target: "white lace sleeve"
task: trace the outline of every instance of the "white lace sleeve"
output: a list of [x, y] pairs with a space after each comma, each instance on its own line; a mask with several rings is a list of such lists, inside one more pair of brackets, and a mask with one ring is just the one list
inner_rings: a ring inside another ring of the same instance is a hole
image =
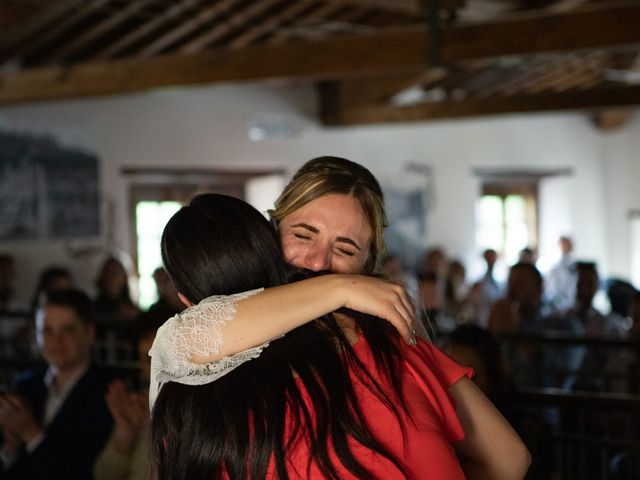
[[150, 405], [152, 406], [162, 384], [170, 381], [190, 385], [200, 385], [212, 382], [228, 373], [243, 363], [258, 357], [264, 348], [268, 346], [269, 342], [231, 355], [207, 364], [190, 363], [189, 359], [219, 353], [223, 344], [221, 326], [234, 318], [236, 311], [236, 302], [264, 290], [258, 289], [229, 296], [211, 296], [171, 318], [158, 329], [154, 342], [149, 352], [151, 363]]

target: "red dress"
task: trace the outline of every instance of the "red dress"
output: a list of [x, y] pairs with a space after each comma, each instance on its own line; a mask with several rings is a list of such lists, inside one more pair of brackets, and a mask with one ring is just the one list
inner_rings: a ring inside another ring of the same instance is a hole
[[[408, 420], [401, 410], [400, 415], [404, 419], [406, 442], [403, 437], [399, 422], [392, 412], [363, 385], [352, 372], [351, 378], [365, 418], [374, 436], [403, 466], [409, 479], [457, 480], [465, 478], [454, 452], [452, 444], [464, 438], [464, 433], [455, 411], [455, 405], [447, 390], [464, 376], [471, 377], [473, 370], [461, 366], [434, 346], [419, 339], [417, 346], [411, 347], [403, 344], [402, 351], [405, 363], [403, 385], [405, 398], [414, 422]], [[308, 445], [302, 440], [287, 455], [287, 468], [290, 479], [323, 479], [323, 475], [314, 463], [309, 463]], [[404, 478], [400, 471], [388, 460], [353, 441], [351, 446], [356, 458], [380, 479], [389, 480]], [[368, 344], [363, 337], [352, 347], [369, 372], [376, 372], [375, 362]], [[340, 479], [357, 479], [333, 457]], [[273, 460], [266, 478], [276, 478]]]

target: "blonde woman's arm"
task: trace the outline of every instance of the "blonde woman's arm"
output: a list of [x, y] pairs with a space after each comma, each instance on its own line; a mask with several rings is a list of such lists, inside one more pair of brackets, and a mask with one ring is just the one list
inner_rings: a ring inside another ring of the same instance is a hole
[[465, 433], [465, 439], [457, 444], [456, 447], [466, 478], [470, 480], [519, 480], [524, 478], [531, 462], [530, 453], [518, 435], [503, 416], [470, 379], [464, 377], [450, 388], [450, 393], [457, 403], [457, 413]]

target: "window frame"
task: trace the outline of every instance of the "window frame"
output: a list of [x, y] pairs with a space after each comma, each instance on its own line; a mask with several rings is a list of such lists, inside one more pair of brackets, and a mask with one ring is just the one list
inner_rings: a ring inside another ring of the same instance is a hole
[[[486, 181], [482, 183], [480, 198], [487, 196], [496, 196], [501, 198], [503, 211], [504, 213], [506, 198], [511, 195], [518, 195], [523, 197], [525, 202], [525, 220], [529, 237], [529, 241], [527, 247], [537, 249], [539, 241], [539, 212], [538, 189], [538, 177], [533, 179], [509, 180], [502, 180], [498, 181], [494, 180]], [[504, 255], [504, 245], [506, 245], [506, 215], [503, 214], [503, 249], [497, 253], [502, 256]]]

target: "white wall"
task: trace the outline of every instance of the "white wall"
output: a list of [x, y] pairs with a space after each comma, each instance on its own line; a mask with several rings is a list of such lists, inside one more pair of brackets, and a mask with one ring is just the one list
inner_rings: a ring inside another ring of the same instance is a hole
[[[575, 174], [567, 180], [566, 203], [576, 239], [577, 255], [597, 260], [604, 271], [630, 277], [630, 232], [627, 213], [630, 208], [640, 208], [640, 166], [635, 153], [640, 150], [640, 119], [638, 115], [620, 132], [606, 134], [595, 129], [584, 114], [558, 114], [484, 117], [479, 119], [345, 128], [322, 128], [315, 119], [316, 104], [314, 90], [307, 86], [223, 85], [189, 90], [167, 89], [136, 95], [0, 108], [0, 127], [51, 132], [68, 144], [94, 149], [101, 160], [102, 191], [113, 211], [114, 222], [106, 239], [107, 246], [129, 251], [128, 184], [120, 172], [123, 167], [149, 166], [254, 168], [283, 168], [291, 172], [310, 157], [326, 154], [340, 155], [362, 163], [382, 178], [406, 172], [407, 161], [432, 165], [435, 177], [434, 205], [428, 212], [428, 234], [423, 243], [444, 245], [449, 252], [469, 262], [477, 258], [474, 243], [474, 208], [480, 180], [471, 173], [474, 167], [572, 168]], [[80, 280], [89, 280], [94, 274], [96, 255], [72, 258], [66, 245], [40, 242], [2, 242], [0, 250], [14, 251], [20, 263], [23, 298], [30, 297], [32, 281], [41, 267], [53, 262], [70, 265]], [[254, 142], [247, 138], [247, 125], [256, 114], [281, 113], [300, 129], [294, 136]]]

